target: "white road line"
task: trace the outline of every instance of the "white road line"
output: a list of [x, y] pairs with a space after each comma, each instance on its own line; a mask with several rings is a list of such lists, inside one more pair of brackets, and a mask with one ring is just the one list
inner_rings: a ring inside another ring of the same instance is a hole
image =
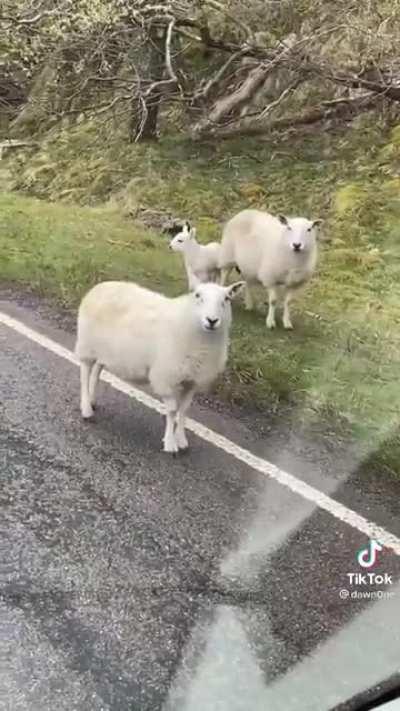
[[[329, 513], [336, 518], [361, 532], [370, 538], [378, 540], [386, 547], [391, 549], [400, 557], [400, 539], [382, 527], [369, 520], [296, 477], [246, 450], [225, 437], [204, 426], [195, 420], [187, 418], [187, 426], [194, 434], [264, 475], [278, 482], [300, 496]], [[20, 321], [0, 312], [0, 322], [6, 326], [24, 336], [62, 358], [78, 366], [78, 360], [72, 352], [51, 339], [28, 327]], [[116, 389], [161, 414], [165, 411], [158, 400], [107, 372], [103, 372], [102, 379]]]

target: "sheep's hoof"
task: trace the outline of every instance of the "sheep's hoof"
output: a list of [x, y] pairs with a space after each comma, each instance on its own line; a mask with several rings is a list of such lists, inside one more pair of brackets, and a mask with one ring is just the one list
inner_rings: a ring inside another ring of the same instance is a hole
[[164, 441], [163, 444], [163, 451], [166, 453], [170, 453], [174, 455], [178, 453], [179, 449], [177, 443], [173, 440]]
[[179, 451], [183, 451], [188, 449], [189, 445], [189, 444], [185, 435], [186, 434], [176, 434], [176, 441]]
[[267, 329], [271, 330], [276, 328], [276, 322], [274, 321], [268, 321], [267, 319], [266, 325]]
[[282, 325], [284, 325], [284, 329], [287, 330], [293, 330], [293, 324], [291, 322], [287, 322]]
[[94, 414], [93, 407], [89, 405], [90, 406], [82, 407], [81, 410], [81, 415], [83, 419], [87, 421], [92, 419]]

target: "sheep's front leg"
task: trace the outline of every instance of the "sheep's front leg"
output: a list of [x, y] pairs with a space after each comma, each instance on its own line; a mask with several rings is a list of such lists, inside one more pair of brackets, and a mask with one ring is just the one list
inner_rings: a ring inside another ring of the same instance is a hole
[[269, 300], [269, 304], [268, 313], [266, 320], [266, 325], [268, 329], [272, 329], [276, 327], [275, 310], [276, 312], [277, 294], [276, 289], [270, 288], [268, 291]]
[[96, 361], [92, 368], [90, 375], [89, 382], [89, 395], [90, 403], [93, 409], [95, 408], [96, 404], [96, 392], [99, 379], [101, 373], [103, 369], [103, 365]]
[[288, 290], [285, 295], [284, 301], [283, 322], [284, 328], [288, 330], [292, 330], [293, 326], [290, 315], [290, 304], [294, 297], [293, 291]]
[[93, 409], [90, 400], [89, 387], [90, 377], [91, 371], [93, 367], [93, 362], [88, 362], [82, 361], [80, 367], [80, 384], [81, 388], [80, 399], [80, 404], [81, 414], [84, 419], [90, 419], [93, 415]]
[[196, 283], [197, 279], [193, 272], [188, 268], [187, 270], [188, 288], [189, 291], [193, 291], [196, 287]]
[[191, 389], [186, 391], [180, 400], [178, 407], [177, 421], [176, 423], [175, 438], [179, 449], [188, 449], [188, 443], [185, 432], [185, 428], [186, 414], [191, 404], [195, 390]]
[[229, 278], [230, 274], [232, 270], [232, 267], [229, 267], [221, 269], [220, 284], [222, 286], [226, 285], [227, 282]]
[[176, 441], [175, 432], [176, 420], [178, 407], [176, 398], [171, 397], [163, 399], [166, 410], [166, 426], [165, 433], [163, 438], [164, 452], [175, 453], [178, 451], [178, 446]]
[[248, 310], [253, 310], [254, 306], [254, 302], [252, 293], [249, 285], [246, 281], [245, 291], [244, 293], [245, 309]]

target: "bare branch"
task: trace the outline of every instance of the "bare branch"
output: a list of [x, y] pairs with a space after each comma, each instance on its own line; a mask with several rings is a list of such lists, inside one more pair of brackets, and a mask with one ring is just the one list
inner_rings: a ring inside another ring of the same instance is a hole
[[281, 104], [288, 96], [292, 94], [303, 80], [298, 78], [295, 82], [288, 87], [284, 89], [278, 98], [272, 102], [258, 115], [257, 120], [261, 120], [265, 118]]
[[170, 79], [176, 83], [178, 83], [178, 80], [172, 66], [171, 53], [171, 46], [172, 34], [175, 23], [175, 20], [173, 20], [169, 23], [166, 35], [165, 59], [167, 71], [170, 77]]
[[332, 73], [321, 68], [316, 71], [326, 78], [333, 82], [354, 88], [363, 88], [385, 97], [394, 101], [400, 101], [400, 86], [372, 81], [370, 81], [359, 76]]
[[38, 13], [34, 16], [30, 18], [21, 18], [8, 15], [0, 14], [0, 22], [4, 21], [9, 22], [15, 25], [19, 25], [23, 26], [33, 25], [41, 21], [46, 17], [53, 17], [58, 13], [58, 9], [56, 10], [44, 10]]
[[81, 107], [76, 109], [64, 110], [61, 112], [60, 116], [82, 114], [90, 112], [94, 112], [96, 115], [100, 115], [109, 111], [119, 102], [128, 101], [132, 99], [132, 95], [117, 95], [111, 102], [107, 102], [100, 104], [93, 104], [95, 105]]
[[145, 101], [141, 95], [139, 99], [142, 109], [141, 114], [141, 120], [137, 130], [134, 142], [139, 142], [143, 134], [143, 132], [148, 116], [148, 109]]
[[248, 37], [253, 34], [249, 26], [247, 25], [237, 17], [232, 15], [226, 8], [224, 3], [220, 2], [217, 0], [204, 0], [205, 4], [213, 8], [222, 13], [235, 25], [236, 25], [242, 29]]
[[222, 119], [250, 102], [267, 78], [275, 69], [279, 64], [283, 64], [291, 52], [291, 48], [286, 48], [274, 57], [274, 59], [268, 62], [263, 62], [259, 64], [254, 68], [250, 70], [246, 78], [236, 90], [232, 93], [219, 99], [207, 117], [198, 123], [193, 130], [194, 135], [198, 135], [212, 128], [221, 123]]
[[196, 93], [194, 97], [194, 101], [198, 101], [200, 99], [206, 99], [210, 94], [213, 88], [217, 86], [220, 82], [224, 76], [231, 65], [238, 59], [243, 55], [243, 50], [239, 50], [239, 51], [232, 54], [228, 59], [220, 68], [212, 78], [207, 82], [202, 90]]

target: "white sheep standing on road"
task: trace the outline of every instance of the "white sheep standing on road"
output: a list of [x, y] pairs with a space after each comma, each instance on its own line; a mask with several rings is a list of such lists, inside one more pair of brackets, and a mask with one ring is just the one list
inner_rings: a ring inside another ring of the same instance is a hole
[[322, 220], [310, 220], [299, 217], [289, 218], [282, 215], [275, 217], [266, 212], [249, 209], [236, 214], [224, 227], [221, 245], [219, 265], [221, 269], [221, 284], [224, 284], [232, 268], [237, 267], [246, 283], [245, 298], [246, 309], [250, 310], [254, 307], [250, 288], [252, 284], [260, 283], [268, 290], [269, 304], [266, 325], [269, 330], [276, 327], [275, 311], [278, 298], [284, 301], [283, 322], [284, 328], [289, 329], [293, 328], [290, 316], [290, 303], [298, 290], [307, 283], [315, 271], [318, 254], [317, 241], [318, 227]]
[[103, 367], [131, 383], [150, 384], [155, 393], [162, 398], [166, 409], [166, 427], [164, 437], [164, 451], [174, 453], [188, 446], [185, 431], [185, 416], [195, 393], [208, 387], [224, 369], [228, 354], [231, 319], [231, 301], [241, 290], [245, 283], [239, 282], [227, 287], [212, 283], [202, 284], [196, 281], [194, 292], [175, 298], [170, 298], [129, 282], [103, 282], [92, 288], [83, 299], [79, 308], [76, 352], [81, 364], [81, 414], [84, 419], [92, 417], [96, 398], [96, 387]]
[[196, 278], [201, 282], [215, 281], [219, 275], [218, 263], [219, 263], [220, 244], [216, 242], [212, 242], [205, 245], [199, 244], [196, 239], [196, 232], [195, 228], [191, 227], [190, 223], [186, 222], [179, 233], [174, 236], [170, 243], [169, 247], [174, 251], [183, 253], [184, 262], [188, 280], [188, 286], [189, 290], [193, 290]]

